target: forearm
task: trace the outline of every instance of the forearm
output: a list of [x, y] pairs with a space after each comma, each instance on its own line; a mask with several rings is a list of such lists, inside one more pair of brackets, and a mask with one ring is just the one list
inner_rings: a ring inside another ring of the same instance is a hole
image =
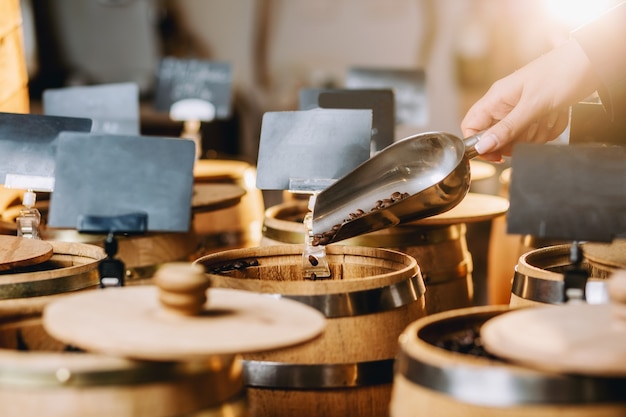
[[626, 117], [626, 2], [624, 2], [609, 11], [599, 18], [588, 24], [572, 32], [572, 36], [580, 45], [591, 62], [594, 71], [600, 80], [602, 85], [598, 92], [607, 111], [612, 119]]

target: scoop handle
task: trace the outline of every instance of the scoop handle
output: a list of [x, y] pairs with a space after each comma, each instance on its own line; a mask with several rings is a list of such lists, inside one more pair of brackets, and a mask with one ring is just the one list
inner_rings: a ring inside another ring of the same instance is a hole
[[464, 154], [467, 159], [472, 159], [478, 156], [478, 152], [476, 151], [475, 147], [484, 132], [484, 130], [473, 135], [468, 137], [463, 140], [465, 146], [465, 150]]

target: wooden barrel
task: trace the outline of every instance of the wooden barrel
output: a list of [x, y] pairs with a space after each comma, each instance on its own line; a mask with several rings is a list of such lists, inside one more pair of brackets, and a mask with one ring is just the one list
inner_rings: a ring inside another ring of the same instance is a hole
[[137, 361], [77, 351], [50, 337], [41, 326], [41, 317], [0, 322], [0, 414], [4, 417], [38, 416], [57, 417], [111, 416], [122, 417], [216, 416], [223, 417], [248, 417], [243, 375], [240, 356], [227, 355], [189, 363]]
[[103, 250], [96, 246], [76, 243], [58, 242], [51, 243], [53, 250], [53, 255], [47, 261], [30, 266], [11, 269], [0, 274], [0, 325], [6, 328], [22, 327], [26, 329], [19, 332], [19, 341], [22, 348], [29, 345], [38, 346], [46, 346], [50, 339], [40, 326], [32, 326], [28, 323], [38, 323], [45, 307], [50, 303], [69, 294], [78, 291], [98, 289], [99, 281], [98, 263], [105, 257]]
[[[178, 261], [191, 261], [198, 247], [198, 242], [193, 232], [149, 232], [141, 235], [133, 235], [117, 236], [118, 250], [116, 257], [124, 262], [126, 270], [126, 283], [141, 282], [151, 278], [158, 267], [164, 263]], [[44, 229], [40, 234], [45, 240], [81, 243], [103, 247], [107, 235], [93, 234], [84, 234], [72, 229]]]
[[[134, 280], [143, 280], [152, 277], [158, 266], [167, 262], [182, 261], [191, 261], [198, 257], [198, 252], [200, 245], [199, 239], [193, 231], [187, 232], [148, 232], [143, 234], [125, 235], [116, 236], [118, 243], [118, 252], [116, 256], [124, 262], [126, 269], [126, 279], [129, 283]], [[42, 218], [42, 224], [40, 228], [40, 235], [43, 240], [52, 241], [89, 244], [103, 247], [106, 235], [102, 234], [80, 233], [75, 229], [48, 228], [46, 223], [50, 204], [50, 193], [38, 193], [35, 207], [40, 211]], [[3, 221], [14, 224], [22, 207], [21, 200], [14, 199], [13, 203], [1, 213]], [[18, 195], [20, 199], [23, 192], [18, 190]]]
[[[467, 223], [484, 221], [505, 213], [509, 203], [499, 197], [474, 194], [469, 194], [458, 206], [444, 214], [415, 222], [400, 225], [348, 239], [337, 243], [342, 245], [376, 247], [400, 251], [414, 257], [418, 262], [424, 282], [428, 290], [425, 295], [428, 314], [473, 305], [474, 286], [472, 273], [474, 268], [473, 257], [468, 249], [467, 230]], [[262, 245], [304, 243], [304, 230], [303, 219], [308, 210], [308, 202], [294, 200], [267, 209], [264, 217]]]
[[30, 105], [28, 94], [28, 75], [24, 50], [22, 17], [20, 7], [20, 0], [3, 0], [0, 4], [0, 112], [28, 113]]
[[[571, 266], [570, 255], [571, 244], [563, 244], [534, 249], [520, 256], [518, 263], [512, 276], [510, 306], [515, 307], [530, 305], [553, 304], [558, 304], [563, 302], [564, 269]], [[589, 275], [588, 291], [594, 289], [593, 286], [602, 287], [602, 281], [610, 276], [613, 271], [618, 268], [620, 264], [614, 262], [621, 257], [622, 261], [621, 268], [626, 265], [625, 247], [623, 242], [614, 245], [590, 244], [586, 243], [581, 245], [584, 258], [581, 267], [585, 269]], [[586, 257], [588, 250], [590, 257]]]
[[[488, 303], [496, 305], [509, 303], [511, 295], [512, 276], [520, 256], [534, 249], [570, 243], [551, 239], [543, 239], [528, 235], [508, 234], [507, 229], [507, 220], [505, 216], [494, 219], [491, 229], [487, 263], [487, 283]], [[508, 200], [512, 171], [511, 167], [503, 170], [499, 177], [500, 190], [499, 195]]]
[[246, 194], [242, 197], [240, 203], [234, 206], [209, 212], [197, 213], [193, 215], [193, 228], [200, 241], [201, 248], [207, 253], [228, 249], [257, 246], [261, 238], [261, 229], [264, 211], [263, 196], [260, 190], [256, 188], [256, 168], [245, 161], [209, 159], [199, 159], [194, 166], [194, 179], [196, 183], [216, 183], [235, 184], [246, 190]]
[[430, 315], [415, 321], [405, 329], [400, 338], [398, 355], [396, 362], [390, 411], [390, 417], [447, 417], [452, 416], [475, 417], [588, 417], [614, 417], [626, 415], [626, 380], [622, 378], [598, 378], [548, 373], [510, 364], [485, 353], [480, 344], [480, 326], [489, 319], [507, 311], [510, 307], [501, 305], [466, 308]]
[[[511, 274], [520, 255], [520, 239], [519, 235], [509, 235], [507, 232], [507, 222], [505, 217], [501, 217], [497, 219], [494, 219], [490, 233], [490, 244], [488, 252], [487, 265], [487, 298], [489, 304], [508, 304], [510, 300], [511, 288]], [[509, 167], [502, 171], [499, 177], [499, 195], [508, 199], [509, 195], [509, 191], [511, 168]]]
[[305, 280], [303, 276], [303, 245], [276, 245], [263, 247], [230, 250], [208, 255], [197, 260], [211, 275], [211, 286], [239, 289], [298, 300], [324, 313], [327, 319], [327, 326], [322, 336], [307, 344], [265, 353], [243, 355], [251, 416], [304, 416], [379, 417], [385, 415], [389, 406], [394, 359], [397, 348], [397, 338], [406, 325], [425, 314], [424, 287], [416, 260], [401, 252], [367, 247], [331, 245], [326, 248], [326, 255], [332, 276], [327, 279]]
[[616, 269], [626, 269], [626, 239], [617, 239], [609, 243], [586, 242], [583, 246], [583, 254], [592, 276], [600, 278], [608, 278]]
[[9, 222], [2, 220], [0, 220], [0, 235], [10, 235], [15, 236], [17, 233], [17, 228], [15, 223], [13, 222]]
[[0, 276], [0, 322], [20, 318], [26, 318], [40, 315], [45, 305], [64, 294], [75, 291], [97, 288], [99, 281], [98, 265], [100, 260], [105, 257], [103, 250], [97, 246], [84, 244], [52, 241], [53, 254], [50, 259], [37, 265], [4, 271]]

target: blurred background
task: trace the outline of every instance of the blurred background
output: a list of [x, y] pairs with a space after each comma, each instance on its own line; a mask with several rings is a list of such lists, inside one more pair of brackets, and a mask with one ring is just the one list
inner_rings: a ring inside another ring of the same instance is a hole
[[352, 67], [419, 69], [425, 72], [427, 110], [421, 124], [400, 128], [397, 137], [434, 129], [460, 134], [460, 121], [468, 107], [487, 90], [491, 83], [567, 39], [571, 30], [618, 2], [607, 0], [197, 0], [21, 0], [25, 50], [29, 79], [30, 111], [36, 113], [40, 107], [42, 93], [47, 88], [132, 81], [138, 83], [141, 94], [141, 133], [179, 136], [181, 125], [152, 109], [153, 90], [158, 62], [164, 55], [232, 62], [234, 77], [233, 113], [229, 119], [205, 123], [202, 128], [203, 149], [213, 155], [256, 162], [262, 114], [266, 111], [297, 110], [299, 90], [303, 88], [344, 87], [346, 72]]

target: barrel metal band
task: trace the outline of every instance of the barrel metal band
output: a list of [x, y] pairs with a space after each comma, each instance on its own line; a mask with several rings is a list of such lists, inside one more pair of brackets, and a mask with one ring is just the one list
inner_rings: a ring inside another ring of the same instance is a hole
[[297, 364], [250, 360], [244, 360], [244, 381], [249, 386], [258, 388], [307, 389], [327, 389], [350, 388], [393, 383], [393, 368], [394, 358], [374, 361], [354, 363], [326, 364]]
[[[564, 282], [562, 281], [543, 279], [522, 274], [516, 271], [513, 279], [511, 293], [525, 300], [548, 304], [562, 304], [564, 301]], [[608, 291], [606, 287], [606, 281], [599, 279], [589, 279], [586, 284], [586, 300], [588, 304], [603, 304], [608, 302]]]
[[304, 231], [300, 232], [292, 231], [285, 231], [270, 227], [264, 224], [262, 227], [262, 234], [265, 238], [284, 243], [291, 244], [300, 244], [304, 243]]
[[462, 366], [457, 361], [449, 367], [434, 366], [423, 362], [401, 351], [396, 360], [396, 372], [404, 377], [413, 384], [442, 393], [462, 402], [481, 406], [506, 407], [521, 405], [613, 403], [626, 403], [626, 378], [596, 378], [581, 376], [570, 376], [529, 372], [514, 374], [509, 370], [494, 366]]
[[425, 289], [421, 276], [417, 275], [408, 279], [383, 287], [345, 293], [338, 293], [307, 295], [297, 295], [271, 294], [277, 298], [285, 298], [301, 302], [323, 313], [327, 318], [350, 317], [383, 312], [403, 307], [413, 303], [423, 296]]
[[40, 369], [19, 365], [14, 367], [4, 366], [0, 371], [0, 386], [11, 387], [37, 388], [80, 387], [122, 385], [130, 385], [160, 382], [177, 381], [183, 378], [215, 373], [215, 378], [220, 379], [224, 387], [232, 383], [234, 388], [241, 382], [234, 380], [231, 376], [233, 366], [229, 366], [218, 372], [209, 364], [187, 363], [152, 363], [144, 365], [138, 362], [134, 365], [126, 367], [113, 367], [109, 369], [83, 369], [73, 369], [60, 366]]
[[[367, 234], [358, 236], [345, 240], [342, 244], [357, 246], [392, 248], [431, 245], [449, 241], [454, 241], [459, 239], [465, 235], [465, 224], [455, 224], [442, 227], [423, 226], [423, 228], [419, 227], [414, 227], [399, 229], [403, 233], [384, 234], [380, 233], [376, 234]], [[285, 243], [299, 244], [304, 242], [304, 231], [300, 232], [294, 231], [280, 230], [264, 224], [262, 231], [263, 236], [269, 239]]]
[[455, 224], [441, 227], [423, 226], [425, 227], [400, 227], [396, 229], [401, 232], [390, 234], [367, 234], [354, 237], [349, 240], [350, 244], [358, 246], [383, 247], [394, 248], [435, 245], [445, 242], [456, 241], [465, 235], [465, 224]]
[[550, 304], [559, 304], [563, 303], [563, 282], [554, 280], [542, 279], [522, 274], [515, 270], [513, 279], [511, 293], [519, 297], [531, 301]]
[[0, 300], [52, 295], [97, 286], [99, 283], [98, 271], [94, 268], [93, 270], [77, 274], [40, 280], [33, 280], [25, 282], [20, 282], [0, 284]]

